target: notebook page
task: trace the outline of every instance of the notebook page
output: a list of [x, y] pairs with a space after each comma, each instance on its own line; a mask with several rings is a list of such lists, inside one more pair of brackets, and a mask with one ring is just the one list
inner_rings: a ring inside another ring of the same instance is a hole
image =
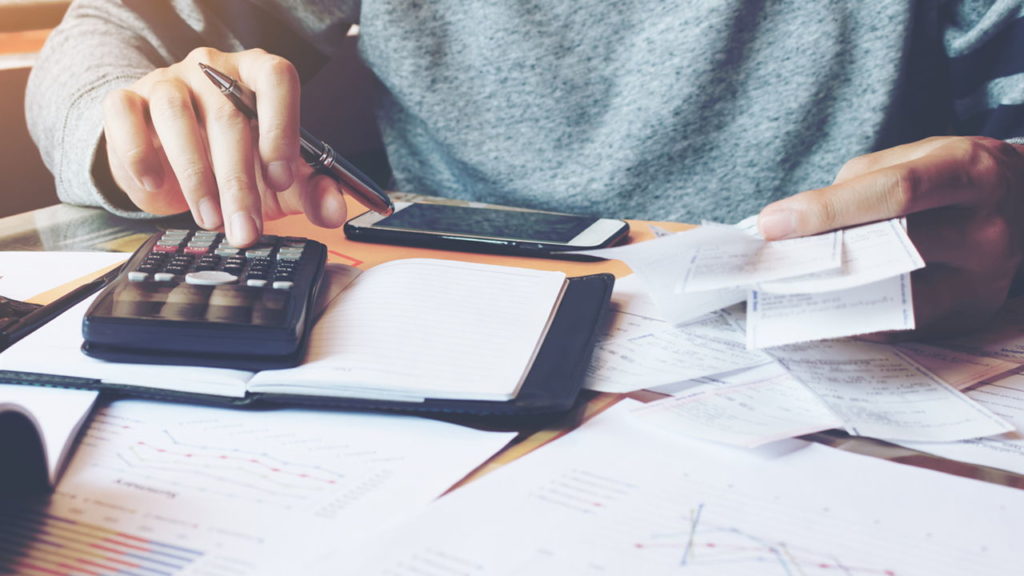
[[347, 396], [416, 401], [426, 398], [504, 400], [515, 397], [548, 328], [565, 284], [564, 273], [442, 260], [412, 259], [384, 263], [363, 274], [333, 302], [313, 329], [306, 360], [299, 367], [261, 372], [249, 382], [249, 392]]

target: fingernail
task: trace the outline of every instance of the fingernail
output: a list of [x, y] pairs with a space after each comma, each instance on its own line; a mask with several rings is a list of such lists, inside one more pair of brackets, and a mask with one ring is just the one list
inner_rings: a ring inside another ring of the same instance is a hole
[[201, 222], [197, 223], [202, 227], [208, 229], [213, 229], [221, 227], [221, 217], [219, 207], [210, 197], [204, 197], [199, 201], [198, 208], [198, 212]]
[[784, 208], [763, 211], [758, 220], [758, 225], [762, 236], [766, 239], [773, 240], [789, 238], [796, 235], [796, 215], [792, 210]]
[[267, 179], [271, 187], [276, 191], [282, 191], [288, 188], [293, 183], [293, 176], [291, 163], [284, 161], [274, 161], [267, 165], [266, 173]]
[[259, 232], [254, 219], [251, 215], [245, 212], [237, 212], [231, 217], [229, 233], [230, 243], [234, 246], [248, 246], [255, 242], [258, 238]]

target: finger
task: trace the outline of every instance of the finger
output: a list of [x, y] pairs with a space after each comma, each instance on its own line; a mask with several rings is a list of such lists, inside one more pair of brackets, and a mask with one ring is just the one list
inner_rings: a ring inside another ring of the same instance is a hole
[[202, 134], [193, 108], [192, 95], [186, 84], [177, 81], [165, 80], [153, 83], [147, 91], [152, 122], [182, 193], [186, 199], [197, 224], [205, 229], [217, 229], [223, 225], [216, 185]]
[[250, 120], [206, 80], [207, 87], [200, 82], [191, 82], [193, 93], [197, 95], [197, 102], [206, 134], [212, 164], [218, 189], [225, 230], [229, 241], [233, 246], [244, 247], [252, 245], [260, 237], [262, 226], [260, 196], [254, 165], [254, 155]]
[[164, 181], [161, 153], [155, 144], [147, 118], [147, 104], [141, 95], [129, 90], [114, 90], [103, 101], [104, 123], [104, 132], [109, 152], [118, 165], [112, 168], [118, 183], [141, 209], [156, 213], [166, 213], [158, 195]]
[[897, 217], [945, 206], [971, 206], [991, 202], [993, 194], [1003, 192], [996, 179], [1003, 175], [993, 154], [984, 145], [969, 139], [952, 139], [929, 154], [913, 160], [880, 169], [825, 188], [807, 191], [769, 205], [760, 213], [759, 224], [762, 235], [769, 240], [809, 235], [859, 224]]
[[933, 137], [922, 140], [885, 149], [853, 158], [845, 164], [836, 175], [833, 184], [840, 183], [870, 172], [899, 164], [925, 156], [941, 146], [949, 142], [950, 137]]
[[321, 174], [314, 174], [309, 183], [309, 188], [303, 199], [303, 211], [311, 222], [318, 226], [326, 228], [338, 228], [344, 223], [347, 216], [347, 207], [339, 184], [329, 177]]
[[922, 213], [908, 219], [908, 233], [926, 262], [943, 264], [984, 275], [993, 282], [1010, 281], [1020, 260], [1020, 252], [1009, 222], [999, 214], [989, 213], [972, 213], [965, 209], [951, 208]]
[[264, 168], [264, 178], [273, 190], [279, 192], [287, 189], [293, 183], [299, 148], [299, 115], [300, 87], [298, 75], [293, 65], [283, 58], [260, 51], [253, 51], [239, 61], [240, 80], [251, 87], [257, 93], [257, 102], [259, 154]]
[[914, 302], [916, 333], [934, 337], [941, 337], [964, 333], [981, 327], [988, 321], [1005, 299], [1005, 293], [1001, 299], [990, 290], [989, 286], [979, 285], [971, 276], [951, 267], [936, 264], [912, 273], [912, 293]]

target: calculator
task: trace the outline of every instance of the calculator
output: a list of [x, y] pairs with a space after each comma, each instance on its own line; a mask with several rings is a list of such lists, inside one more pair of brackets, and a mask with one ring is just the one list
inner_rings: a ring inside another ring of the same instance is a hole
[[323, 244], [306, 238], [263, 235], [253, 247], [241, 248], [231, 246], [223, 233], [201, 230], [171, 229], [153, 235], [133, 254], [116, 279], [104, 288], [87, 311], [83, 321], [83, 351], [90, 356], [115, 361], [212, 366], [256, 370], [293, 366], [300, 361], [312, 322], [313, 307], [324, 272], [327, 250]]

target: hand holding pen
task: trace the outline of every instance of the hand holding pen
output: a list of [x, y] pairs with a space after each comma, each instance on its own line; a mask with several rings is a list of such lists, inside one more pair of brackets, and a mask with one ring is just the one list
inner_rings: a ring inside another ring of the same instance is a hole
[[258, 240], [264, 221], [302, 212], [316, 225], [334, 228], [344, 223], [347, 215], [342, 192], [350, 193], [373, 210], [388, 211], [391, 204], [375, 185], [299, 126], [299, 79], [293, 66], [284, 59], [256, 49], [232, 54], [201, 47], [179, 63], [153, 71], [125, 89], [114, 91], [104, 100], [104, 131], [108, 163], [114, 180], [140, 210], [156, 214], [174, 214], [189, 209], [199, 226], [209, 229], [224, 228], [231, 243], [244, 247]]

